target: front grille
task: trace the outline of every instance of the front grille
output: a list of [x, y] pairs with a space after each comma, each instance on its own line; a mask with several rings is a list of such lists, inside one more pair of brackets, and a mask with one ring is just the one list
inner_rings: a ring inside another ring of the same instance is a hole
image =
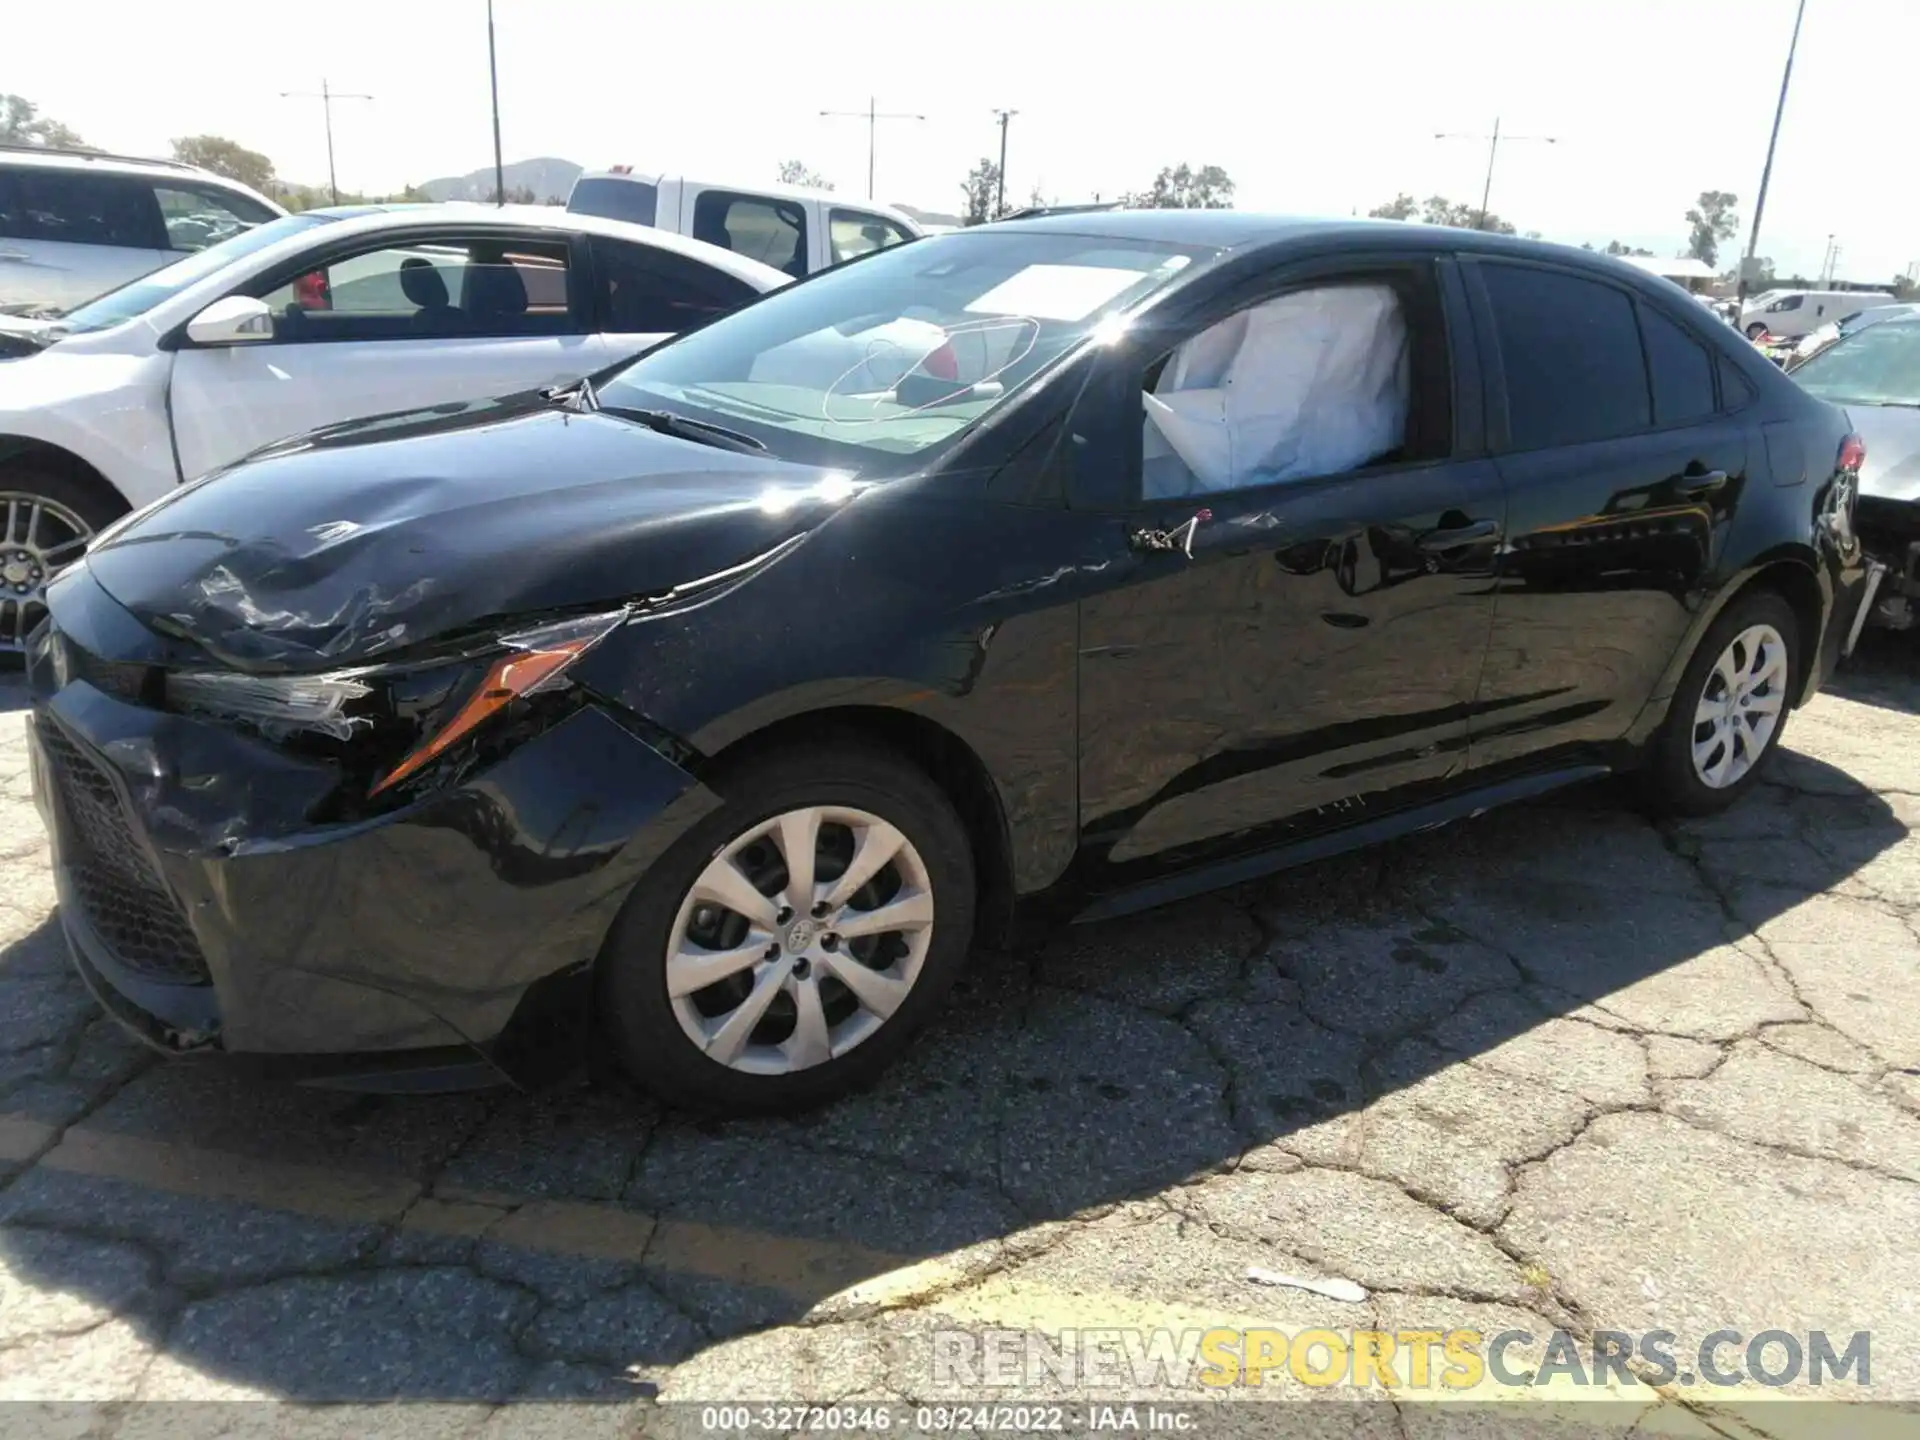
[[204, 957], [180, 907], [155, 873], [147, 856], [130, 829], [117, 792], [107, 774], [51, 722], [37, 728], [50, 764], [59, 810], [63, 817], [62, 855], [88, 922], [120, 962], [145, 977], [172, 983], [204, 983], [210, 978]]
[[1861, 496], [1855, 501], [1853, 528], [1870, 550], [1877, 546], [1896, 547], [1920, 539], [1920, 505], [1873, 496]]

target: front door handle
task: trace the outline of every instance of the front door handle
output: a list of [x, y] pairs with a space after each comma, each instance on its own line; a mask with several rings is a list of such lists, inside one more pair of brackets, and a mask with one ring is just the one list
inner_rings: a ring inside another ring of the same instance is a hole
[[1432, 553], [1452, 551], [1498, 537], [1500, 529], [1498, 522], [1491, 519], [1482, 519], [1457, 527], [1431, 531], [1419, 536], [1416, 543], [1421, 550]]
[[1692, 474], [1683, 474], [1678, 481], [1676, 492], [1681, 498], [1694, 498], [1718, 491], [1726, 485], [1729, 475], [1723, 470], [1715, 470]]
[[23, 251], [4, 249], [0, 249], [0, 260], [13, 261], [26, 261], [30, 260], [29, 254]]

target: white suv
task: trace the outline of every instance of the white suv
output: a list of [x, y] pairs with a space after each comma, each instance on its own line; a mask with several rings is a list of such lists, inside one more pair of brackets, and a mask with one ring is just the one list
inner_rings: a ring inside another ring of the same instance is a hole
[[250, 227], [285, 214], [281, 207], [244, 186], [185, 164], [26, 146], [0, 146], [0, 312], [29, 313], [66, 310]]

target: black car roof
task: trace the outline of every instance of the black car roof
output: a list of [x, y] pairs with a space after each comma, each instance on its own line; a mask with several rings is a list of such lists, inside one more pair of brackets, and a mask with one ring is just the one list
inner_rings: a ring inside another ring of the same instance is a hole
[[1292, 216], [1231, 210], [1167, 209], [1123, 209], [1041, 216], [998, 222], [991, 229], [1061, 233], [1216, 247], [1223, 251], [1245, 251], [1311, 238], [1335, 244], [1377, 244], [1381, 242], [1582, 264], [1647, 290], [1658, 279], [1645, 270], [1599, 252], [1548, 242], [1473, 230], [1380, 219]]

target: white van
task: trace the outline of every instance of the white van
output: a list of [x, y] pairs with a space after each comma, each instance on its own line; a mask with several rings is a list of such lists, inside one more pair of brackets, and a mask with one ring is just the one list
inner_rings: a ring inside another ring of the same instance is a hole
[[1752, 339], [1764, 333], [1781, 338], [1797, 338], [1830, 322], [1871, 306], [1892, 302], [1894, 298], [1889, 292], [1779, 290], [1767, 293], [1749, 300], [1740, 317], [1740, 328]]
[[798, 278], [857, 256], [922, 237], [921, 227], [903, 213], [871, 202], [849, 200], [830, 191], [773, 184], [744, 186], [700, 181], [681, 176], [636, 174], [630, 166], [617, 166], [607, 171], [584, 173], [574, 182], [566, 210], [652, 226], [732, 250]]

